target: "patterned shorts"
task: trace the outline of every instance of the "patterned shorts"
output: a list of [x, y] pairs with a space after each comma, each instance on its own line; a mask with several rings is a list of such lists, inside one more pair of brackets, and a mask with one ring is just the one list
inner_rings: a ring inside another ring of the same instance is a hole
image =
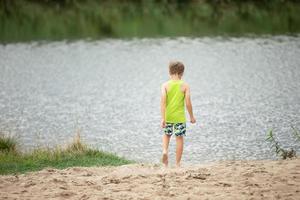
[[166, 123], [166, 127], [163, 129], [165, 134], [168, 135], [172, 135], [174, 132], [175, 136], [182, 136], [184, 135], [185, 137], [186, 129], [186, 123]]

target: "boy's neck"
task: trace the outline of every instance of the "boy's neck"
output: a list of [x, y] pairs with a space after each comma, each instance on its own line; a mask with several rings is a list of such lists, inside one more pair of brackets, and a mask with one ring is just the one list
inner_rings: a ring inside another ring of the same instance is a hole
[[180, 76], [176, 74], [177, 75], [170, 75], [170, 79], [173, 80], [177, 81], [175, 80], [181, 80], [181, 77], [183, 76]]

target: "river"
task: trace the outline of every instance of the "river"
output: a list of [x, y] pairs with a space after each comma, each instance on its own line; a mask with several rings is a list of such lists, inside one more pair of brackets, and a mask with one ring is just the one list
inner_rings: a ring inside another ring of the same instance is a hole
[[[168, 64], [170, 60], [181, 60], [186, 67], [183, 79], [190, 84], [194, 111], [197, 121], [196, 125], [188, 123], [183, 159], [184, 163], [190, 164], [232, 159], [275, 159], [274, 151], [270, 149], [270, 144], [265, 141], [267, 132], [272, 129], [283, 147], [294, 148], [300, 153], [300, 144], [293, 136], [291, 126], [300, 127], [300, 37], [284, 36], [267, 36], [261, 37], [224, 38], [220, 37], [206, 38], [183, 38], [137, 39], [126, 40], [110, 39], [95, 41], [82, 40], [74, 41], [18, 43], [14, 44], [0, 45], [0, 130], [17, 136], [22, 148], [31, 149], [41, 145], [50, 147], [70, 142], [78, 130], [85, 142], [104, 151], [109, 151], [133, 160], [156, 163], [160, 161], [161, 152], [160, 105], [160, 85], [168, 79]], [[170, 149], [171, 162], [174, 163], [175, 141], [172, 137]]]

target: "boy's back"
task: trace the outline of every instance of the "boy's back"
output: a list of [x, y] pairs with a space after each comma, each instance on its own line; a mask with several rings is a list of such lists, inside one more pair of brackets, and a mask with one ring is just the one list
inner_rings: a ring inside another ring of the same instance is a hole
[[169, 80], [167, 83], [167, 93], [166, 112], [166, 122], [169, 123], [184, 123], [186, 122], [184, 104], [185, 95], [184, 94], [183, 81], [181, 80]]

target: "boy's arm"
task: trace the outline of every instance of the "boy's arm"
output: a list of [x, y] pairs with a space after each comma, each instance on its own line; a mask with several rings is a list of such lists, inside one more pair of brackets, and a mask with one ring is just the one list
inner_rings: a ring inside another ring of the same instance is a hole
[[190, 121], [191, 123], [195, 123], [196, 121], [196, 120], [193, 114], [192, 104], [191, 101], [190, 88], [188, 84], [186, 84], [185, 87], [185, 99], [186, 107], [188, 111], [190, 117]]
[[166, 124], [165, 118], [166, 104], [166, 87], [164, 83], [161, 87], [161, 127], [164, 128]]

